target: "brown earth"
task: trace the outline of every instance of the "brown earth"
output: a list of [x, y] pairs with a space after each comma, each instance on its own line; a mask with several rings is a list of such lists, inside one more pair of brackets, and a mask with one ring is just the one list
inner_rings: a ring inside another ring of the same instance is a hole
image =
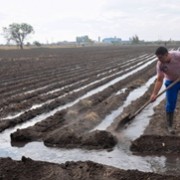
[[[30, 107], [34, 103], [42, 103], [55, 97], [55, 101], [34, 110], [30, 110], [16, 118], [4, 120], [0, 120], [0, 132], [17, 124], [26, 122], [42, 113], [45, 113], [58, 107], [74, 100], [91, 90], [117, 77], [129, 72], [134, 69], [125, 70], [124, 65], [128, 59], [139, 57], [146, 53], [153, 54], [156, 47], [150, 46], [130, 47], [105, 47], [77, 48], [58, 50], [27, 50], [18, 54], [17, 51], [2, 52], [2, 57], [0, 61], [2, 77], [1, 75], [2, 84], [0, 87], [1, 97], [0, 110], [2, 119], [8, 115], [25, 110]], [[118, 141], [118, 134], [125, 125], [131, 122], [124, 122], [123, 117], [127, 114], [132, 114], [148, 100], [152, 89], [152, 85], [143, 96], [139, 98], [124, 109], [123, 113], [115, 119], [111, 126], [106, 131], [90, 131], [95, 127], [113, 110], [121, 106], [131, 91], [139, 87], [155, 74], [155, 62], [147, 67], [110, 86], [102, 91], [82, 100], [70, 107], [60, 111], [44, 120], [24, 129], [17, 129], [11, 136], [12, 144], [20, 143], [27, 143], [31, 141], [43, 141], [46, 146], [53, 146], [67, 148], [103, 149], [112, 150]], [[86, 179], [113, 179], [179, 179], [180, 177], [141, 172], [136, 170], [123, 170], [101, 164], [90, 162], [68, 162], [64, 164], [55, 164], [46, 162], [34, 161], [28, 158], [23, 157], [21, 161], [16, 161], [9, 158], [1, 158], [0, 175], [0, 179]], [[180, 121], [177, 120], [180, 118], [180, 113], [177, 108], [175, 124], [176, 134], [173, 136], [168, 133], [165, 126], [164, 117], [164, 101], [159, 106], [155, 108], [155, 113], [151, 119], [150, 123], [143, 135], [132, 143], [131, 150], [134, 152], [156, 154], [167, 154], [179, 153], [180, 140], [179, 136], [180, 130]], [[92, 85], [77, 92], [70, 93], [75, 89], [81, 87], [98, 79], [98, 77], [103, 78], [105, 73], [110, 76], [112, 68], [116, 72], [123, 70], [121, 74], [111, 76], [101, 82]], [[131, 67], [139, 62], [146, 63], [145, 58], [140, 58], [136, 61], [132, 61], [127, 67]], [[50, 94], [46, 93], [57, 88], [61, 88], [66, 86], [68, 87], [58, 92]], [[40, 88], [52, 82], [50, 87], [42, 89]], [[56, 98], [64, 93], [68, 95], [60, 99]], [[125, 88], [124, 92], [118, 94], [117, 92]], [[82, 82], [74, 85], [71, 84], [82, 80]], [[35, 88], [39, 88], [37, 92], [33, 92]], [[28, 93], [25, 91], [32, 91]]]
[[175, 134], [170, 134], [167, 130], [165, 114], [164, 110], [165, 102], [166, 101], [163, 101], [155, 108], [155, 112], [151, 119], [149, 126], [145, 129], [144, 134], [134, 141], [131, 146], [131, 150], [134, 152], [139, 153], [137, 152], [148, 154], [178, 154], [179, 156], [180, 150], [180, 124], [179, 117], [180, 119], [179, 102], [180, 98], [178, 99], [177, 108], [175, 114], [174, 122]]
[[1, 164], [0, 169], [0, 179], [5, 180], [16, 180], [14, 179], [23, 180], [32, 180], [36, 179], [43, 180], [47, 179], [48, 180], [105, 180], [133, 180], [131, 179], [138, 180], [142, 179], [151, 180], [174, 180], [179, 179], [179, 177], [167, 175], [160, 175], [158, 174], [141, 172], [136, 170], [129, 170], [127, 171], [116, 168], [109, 166], [96, 163], [90, 161], [84, 162], [78, 161], [80, 162], [67, 162], [64, 164], [60, 164], [50, 163], [39, 161], [34, 161], [23, 156], [21, 161], [14, 161], [9, 158], [1, 158], [0, 161]]

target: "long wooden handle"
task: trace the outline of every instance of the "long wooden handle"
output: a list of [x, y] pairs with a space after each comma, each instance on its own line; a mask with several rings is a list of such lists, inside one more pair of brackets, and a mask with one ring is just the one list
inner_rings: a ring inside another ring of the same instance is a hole
[[176, 84], [180, 81], [180, 76], [179, 78], [169, 85], [168, 87], [158, 94], [156, 98], [157, 98], [163, 94], [165, 92]]
[[[179, 82], [180, 80], [180, 76], [177, 80], [172, 83], [166, 88], [164, 90], [158, 94], [156, 98], [157, 98], [167, 91], [169, 89]], [[147, 106], [153, 101], [149, 100], [145, 103], [145, 104], [138, 109], [132, 116], [131, 114], [131, 118], [135, 117], [137, 114], [138, 114]]]

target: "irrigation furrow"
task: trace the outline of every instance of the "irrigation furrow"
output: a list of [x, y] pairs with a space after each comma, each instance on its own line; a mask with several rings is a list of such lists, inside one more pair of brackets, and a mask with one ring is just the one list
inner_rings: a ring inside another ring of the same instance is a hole
[[[94, 88], [97, 86], [91, 86], [93, 87], [89, 87], [77, 93], [75, 93], [66, 98], [66, 100], [57, 100], [54, 102], [49, 103], [51, 104], [46, 105], [46, 104], [41, 107], [25, 113], [21, 115], [17, 118], [16, 119], [6, 120], [2, 122], [3, 126], [1, 129], [1, 131], [5, 129], [10, 126], [14, 126], [17, 123], [21, 123], [29, 120], [38, 115], [46, 112], [46, 113], [51, 110], [52, 112], [48, 114], [51, 115], [52, 115], [53, 112], [59, 111], [59, 110], [63, 104], [66, 106], [63, 107], [67, 107], [69, 105], [67, 105], [64, 104], [66, 101], [66, 104], [69, 102], [70, 105], [76, 103], [81, 99], [85, 98], [85, 96], [83, 96], [83, 94], [87, 93], [86, 97], [91, 96], [96, 93], [97, 89], [96, 91]], [[133, 70], [131, 68], [128, 72], [130, 73], [125, 74], [125, 75], [115, 79], [118, 79], [116, 80], [114, 79], [102, 87], [100, 87], [100, 92], [104, 89], [105, 89], [109, 86], [116, 83], [118, 84], [120, 80], [127, 78], [126, 80], [123, 81], [129, 82], [127, 79], [130, 78], [128, 79], [136, 78], [135, 73], [136, 72], [142, 70], [145, 72], [150, 68], [147, 66], [151, 64], [151, 68], [153, 65], [153, 60], [151, 61], [146, 62], [146, 64], [140, 65]], [[76, 98], [73, 97], [77, 97], [81, 96], [81, 98], [79, 98], [79, 100], [75, 100]], [[87, 92], [91, 90], [92, 89], [94, 89], [90, 94], [89, 92], [88, 94]], [[70, 103], [73, 99], [74, 101], [73, 103]], [[137, 77], [138, 75], [140, 73], [137, 73]], [[131, 74], [133, 74], [133, 77], [132, 76]], [[122, 84], [124, 83], [122, 82], [121, 82]]]
[[[23, 101], [22, 96], [16, 96], [12, 99], [19, 101], [21, 101], [22, 104]], [[26, 97], [23, 93], [24, 97], [25, 100], [26, 98], [26, 100], [30, 98], [32, 99], [33, 95], [34, 94], [32, 94], [27, 95], [26, 93]], [[43, 98], [41, 98], [42, 96], [41, 92], [42, 93], [45, 93], [42, 91], [38, 91], [36, 94], [36, 91], [34, 92], [35, 96], [38, 95], [40, 95], [41, 93], [41, 96], [38, 101]], [[5, 104], [3, 105], [7, 104], [11, 104], [10, 103], [12, 104], [13, 102], [11, 97], [9, 101], [7, 100], [9, 99], [5, 99]], [[119, 73], [115, 73], [109, 76], [110, 79], [110, 77], [113, 78], [113, 76], [116, 77], [116, 75], [120, 74], [122, 72], [117, 72]], [[145, 59], [144, 63], [148, 60], [150, 60], [150, 58], [146, 60]], [[132, 65], [136, 64], [136, 62], [133, 62]], [[122, 65], [121, 69], [124, 68], [125, 68], [125, 66], [123, 67]], [[65, 86], [69, 86], [66, 84], [62, 85]], [[2, 102], [3, 104], [3, 99], [1, 103], [3, 106]], [[56, 87], [58, 84], [60, 83], [56, 84]], [[70, 81], [72, 82], [75, 80], [71, 81], [73, 80]], [[44, 99], [46, 100], [45, 96]], [[123, 70], [126, 71], [126, 69]], [[94, 81], [94, 79], [91, 80]], [[58, 96], [58, 95], [59, 94], [55, 95]], [[26, 102], [29, 104], [27, 101]], [[67, 80], [66, 82], [68, 82]], [[20, 98], [22, 99], [19, 99]]]
[[[28, 101], [25, 101], [24, 104], [21, 100], [20, 104], [12, 104], [12, 100], [9, 108], [7, 107], [5, 108], [4, 106], [4, 115], [6, 114], [5, 112], [13, 112], [17, 111], [16, 114], [20, 113], [18, 112], [20, 111], [28, 107], [32, 106], [32, 103], [37, 104], [33, 106], [36, 106], [42, 106], [36, 103], [38, 103], [48, 101], [49, 104], [49, 100], [53, 101], [52, 97], [53, 98], [55, 99], [53, 100], [57, 100], [55, 98], [60, 96], [61, 98], [62, 94], [62, 92], [70, 93], [72, 92], [70, 91], [78, 91], [74, 89], [76, 87], [71, 86], [71, 88], [68, 87], [68, 89], [63, 89], [63, 90], [61, 93], [61, 91], [55, 94], [47, 94], [46, 96], [42, 96], [34, 98], [30, 97], [32, 98]], [[90, 82], [89, 86], [95, 84], [98, 86], [103, 84], [115, 78], [116, 78], [121, 75], [121, 74], [126, 72], [126, 73], [132, 70], [149, 61], [153, 58], [149, 58], [145, 61], [141, 62], [138, 64], [133, 63], [134, 66], [130, 67], [132, 68], [125, 69], [109, 76], [103, 78], [99, 80], [91, 79], [89, 81]], [[88, 81], [86, 82], [84, 82], [84, 85], [88, 83]], [[81, 82], [81, 86], [83, 86], [83, 82], [82, 84]], [[88, 85], [84, 86], [87, 87], [88, 87]], [[46, 104], [48, 103], [44, 103], [42, 104]], [[79, 85], [75, 86], [78, 87], [78, 86]], [[83, 88], [84, 87], [80, 88], [83, 89]], [[17, 109], [15, 108], [16, 106], [17, 108]], [[7, 104], [7, 101], [6, 102]], [[18, 111], [17, 110], [18, 108]]]

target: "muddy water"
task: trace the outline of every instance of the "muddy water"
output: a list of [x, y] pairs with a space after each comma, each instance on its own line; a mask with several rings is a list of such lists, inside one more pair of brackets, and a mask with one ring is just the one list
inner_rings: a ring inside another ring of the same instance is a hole
[[[134, 119], [133, 123], [130, 124], [127, 129], [120, 133], [120, 140], [118, 145], [111, 152], [95, 150], [91, 151], [79, 149], [72, 149], [72, 150], [52, 148], [47, 147], [41, 142], [34, 142], [26, 144], [24, 147], [12, 147], [10, 143], [10, 133], [14, 132], [17, 128], [21, 128], [21, 126], [16, 126], [15, 128], [9, 129], [0, 134], [0, 157], [10, 157], [14, 159], [19, 160], [23, 156], [29, 157], [35, 160], [39, 160], [58, 163], [63, 163], [67, 161], [84, 161], [89, 160], [104, 164], [110, 165], [116, 167], [123, 169], [137, 169], [141, 171], [146, 171], [162, 173], [168, 172], [169, 173], [177, 173], [179, 169], [180, 161], [179, 157], [151, 156], [147, 156], [143, 157], [132, 154], [129, 150], [130, 141], [140, 136], [143, 132], [149, 121], [149, 116], [153, 114], [153, 107], [156, 106], [163, 97], [163, 96], [150, 106], [146, 108], [143, 112]], [[152, 83], [153, 79], [150, 79], [145, 86], [143, 86], [130, 94], [127, 100], [123, 106], [128, 105], [135, 97], [135, 99], [144, 92], [144, 88], [145, 89]], [[117, 115], [117, 111], [114, 111], [110, 116], [113, 120]], [[106, 129], [111, 122], [101, 126], [101, 129]], [[28, 122], [25, 126], [29, 126]]]

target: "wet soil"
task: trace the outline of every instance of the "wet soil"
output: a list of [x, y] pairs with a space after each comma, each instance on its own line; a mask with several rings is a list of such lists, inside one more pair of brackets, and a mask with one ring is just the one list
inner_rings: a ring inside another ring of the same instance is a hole
[[173, 126], [175, 130], [175, 134], [172, 134], [168, 132], [166, 121], [165, 112], [165, 101], [162, 101], [154, 110], [155, 112], [151, 119], [149, 126], [145, 129], [144, 134], [142, 135], [132, 143], [131, 148], [132, 151], [137, 153], [154, 154], [178, 154], [179, 156], [180, 150], [180, 125], [179, 118], [180, 120], [179, 102], [180, 98], [179, 96], [177, 106], [174, 119]]
[[[145, 54], [153, 54], [156, 47], [151, 46], [137, 47], [99, 47], [60, 49], [51, 50], [47, 49], [25, 51], [18, 54], [17, 51], [3, 52], [0, 64], [3, 68], [1, 70], [1, 75], [2, 85], [0, 86], [1, 98], [0, 110], [1, 114], [0, 131], [3, 131], [18, 124], [28, 121], [42, 113], [47, 113], [55, 108], [66, 104], [75, 100], [86, 93], [115, 78], [133, 70], [128, 68], [138, 64], [148, 62], [149, 58], [139, 58]], [[149, 98], [153, 85], [149, 87], [148, 91], [142, 96], [134, 101], [128, 106], [123, 111], [106, 130], [100, 130], [92, 131], [92, 129], [102, 122], [106, 115], [121, 106], [131, 91], [146, 83], [149, 79], [155, 75], [155, 62], [112, 85], [107, 88], [79, 101], [72, 106], [59, 111], [34, 125], [23, 129], [19, 129], [11, 134], [11, 143], [15, 144], [20, 142], [25, 144], [31, 141], [43, 141], [46, 146], [65, 148], [84, 148], [89, 150], [94, 149], [105, 149], [110, 152], [119, 141], [118, 135], [132, 120], [124, 121], [124, 117], [128, 114], [132, 114], [146, 102]], [[87, 179], [161, 179], [180, 179], [176, 176], [170, 176], [163, 174], [147, 173], [136, 170], [124, 170], [92, 162], [68, 162], [64, 164], [56, 164], [45, 162], [35, 161], [23, 156], [21, 161], [16, 161], [9, 158], [1, 158], [0, 175], [0, 179]], [[134, 153], [167, 154], [179, 153], [180, 140], [179, 142], [180, 124], [177, 118], [180, 118], [180, 111], [177, 110], [175, 124], [176, 134], [172, 136], [167, 131], [164, 120], [164, 100], [160, 105], [155, 108], [155, 113], [152, 117], [149, 125], [142, 136], [136, 140], [132, 142], [131, 149]], [[33, 103], [42, 103], [53, 98], [56, 98], [52, 102], [35, 109], [29, 110]], [[96, 80], [101, 79], [108, 76], [109, 78], [78, 91], [75, 89], [81, 87]], [[14, 113], [23, 111], [28, 109], [24, 114], [14, 118], [3, 120], [7, 115], [14, 115]], [[67, 85], [67, 89], [51, 94], [46, 94], [51, 90], [63, 87]], [[82, 82], [71, 87], [72, 83], [81, 81], [84, 80], [84, 85]], [[138, 57], [137, 60], [127, 63], [127, 59], [132, 59]], [[68, 94], [61, 99], [56, 99], [61, 95]], [[122, 71], [121, 74], [115, 75], [118, 71]], [[41, 88], [51, 83], [49, 87]], [[56, 86], [52, 83], [59, 82]], [[123, 89], [126, 89], [120, 93], [117, 93]]]
[[9, 158], [0, 158], [0, 164], [1, 162], [0, 171], [0, 179], [5, 180], [19, 179], [24, 180], [35, 180], [33, 179], [46, 180], [44, 179], [52, 180], [100, 180], [98, 179], [105, 180], [118, 180], [122, 179], [130, 180], [134, 179], [137, 180], [142, 179], [155, 180], [153, 179], [160, 180], [178, 180], [179, 178], [178, 176], [162, 175], [146, 172], [142, 172], [135, 170], [129, 170], [127, 171], [116, 168], [109, 166], [96, 163], [90, 161], [84, 162], [78, 161], [80, 162], [67, 162], [64, 164], [60, 164], [50, 163], [39, 161], [34, 161], [29, 158], [23, 157], [21, 161], [14, 161]]

